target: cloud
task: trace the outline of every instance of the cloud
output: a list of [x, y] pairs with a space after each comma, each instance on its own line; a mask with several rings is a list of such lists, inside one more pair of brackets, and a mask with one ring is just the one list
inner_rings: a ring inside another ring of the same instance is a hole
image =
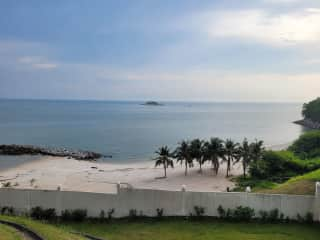
[[22, 56], [24, 57], [20, 57], [16, 60], [20, 63], [24, 65], [30, 66], [31, 68], [36, 69], [48, 70], [57, 68], [58, 65], [55, 63], [50, 62], [46, 59], [44, 57], [36, 56]]
[[291, 11], [284, 13], [271, 13], [262, 9], [236, 10], [217, 11], [205, 14], [205, 18], [208, 23], [204, 25], [204, 30], [208, 33], [211, 38], [231, 38], [240, 39], [246, 41], [252, 41], [279, 47], [288, 46], [319, 44], [320, 38], [320, 9], [316, 8], [310, 8], [308, 9]]

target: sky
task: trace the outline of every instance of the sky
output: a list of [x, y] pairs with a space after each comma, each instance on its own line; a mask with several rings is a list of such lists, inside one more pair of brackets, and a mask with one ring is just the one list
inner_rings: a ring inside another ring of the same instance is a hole
[[199, 1], [177, 0], [61, 0], [50, 1], [32, 0], [0, 1], [0, 98], [66, 99], [119, 100], [199, 101], [242, 101], [303, 102], [308, 101], [320, 95], [320, 0], [203, 0]]

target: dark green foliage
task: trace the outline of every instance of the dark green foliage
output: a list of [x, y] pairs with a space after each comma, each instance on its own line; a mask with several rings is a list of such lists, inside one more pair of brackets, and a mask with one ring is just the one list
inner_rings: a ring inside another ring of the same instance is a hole
[[69, 210], [64, 210], [63, 212], [62, 210], [61, 216], [61, 220], [64, 221], [71, 221], [72, 219], [71, 211]]
[[81, 209], [77, 209], [73, 210], [66, 210], [62, 211], [61, 215], [61, 219], [64, 221], [69, 221], [80, 222], [85, 220], [87, 216], [87, 210]]
[[241, 221], [250, 221], [255, 215], [255, 210], [249, 207], [238, 206], [236, 209], [228, 209], [226, 210], [220, 205], [217, 210], [218, 212], [219, 218], [232, 220]]
[[115, 209], [113, 208], [111, 209], [109, 209], [108, 214], [108, 218], [110, 221], [113, 217], [113, 213], [114, 215]]
[[136, 218], [137, 218], [137, 210], [135, 209], [130, 209], [129, 212], [129, 218], [133, 219]]
[[46, 220], [51, 221], [56, 219], [57, 217], [55, 209], [51, 208], [47, 209], [44, 209], [38, 206], [36, 207], [31, 209], [31, 213], [30, 214], [31, 218], [38, 220]]
[[305, 103], [303, 106], [302, 114], [305, 118], [310, 119], [317, 122], [320, 122], [320, 98], [318, 98], [308, 103]]
[[194, 208], [195, 216], [198, 217], [198, 218], [203, 216], [205, 212], [205, 211], [204, 207], [198, 206], [194, 206]]
[[279, 218], [279, 211], [278, 209], [274, 209], [270, 211], [269, 214], [268, 218], [269, 222], [274, 222], [278, 220]]
[[71, 214], [72, 220], [76, 222], [81, 222], [85, 220], [87, 216], [87, 210], [83, 209], [76, 209], [72, 211]]
[[12, 207], [5, 206], [1, 208], [1, 214], [4, 215], [14, 215], [14, 208]]
[[310, 131], [300, 136], [288, 149], [292, 151], [301, 158], [303, 159], [310, 158], [320, 157], [320, 131]]
[[238, 221], [249, 221], [254, 217], [255, 213], [254, 209], [253, 209], [249, 207], [245, 207], [239, 206], [234, 210], [233, 214], [233, 218]]
[[157, 215], [156, 214], [157, 218], [162, 218], [163, 217], [164, 209], [162, 208], [158, 208], [156, 209]]
[[100, 221], [104, 221], [105, 219], [105, 211], [103, 210], [101, 210], [99, 216]]
[[319, 168], [320, 166], [320, 159], [302, 160], [290, 152], [286, 151], [265, 151], [260, 161], [250, 163], [250, 174], [253, 179], [259, 179], [270, 180], [276, 182], [282, 182], [286, 180], [291, 177], [309, 172]]

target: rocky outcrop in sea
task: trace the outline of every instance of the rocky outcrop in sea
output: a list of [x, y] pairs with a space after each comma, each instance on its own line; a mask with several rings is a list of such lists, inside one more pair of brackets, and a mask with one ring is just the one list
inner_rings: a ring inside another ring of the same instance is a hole
[[316, 122], [310, 119], [304, 119], [296, 121], [294, 123], [298, 124], [311, 129], [320, 129], [320, 123], [318, 122]]
[[73, 158], [77, 160], [94, 160], [102, 157], [102, 155], [101, 154], [89, 151], [74, 150], [70, 150], [63, 148], [50, 148], [40, 147], [29, 145], [20, 145], [12, 144], [10, 145], [0, 145], [0, 154], [7, 155], [21, 155], [25, 154], [34, 155], [38, 154], [52, 156], [64, 157], [68, 157]]

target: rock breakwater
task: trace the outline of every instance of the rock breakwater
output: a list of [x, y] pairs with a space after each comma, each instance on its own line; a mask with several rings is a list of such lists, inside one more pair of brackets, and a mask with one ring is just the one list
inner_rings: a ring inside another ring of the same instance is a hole
[[74, 150], [70, 150], [63, 148], [52, 148], [40, 147], [29, 145], [20, 145], [12, 144], [10, 145], [0, 145], [0, 154], [7, 155], [21, 155], [25, 154], [34, 155], [38, 154], [51, 156], [64, 157], [68, 157], [73, 158], [79, 160], [94, 160], [102, 157], [102, 155], [101, 154], [89, 151]]

